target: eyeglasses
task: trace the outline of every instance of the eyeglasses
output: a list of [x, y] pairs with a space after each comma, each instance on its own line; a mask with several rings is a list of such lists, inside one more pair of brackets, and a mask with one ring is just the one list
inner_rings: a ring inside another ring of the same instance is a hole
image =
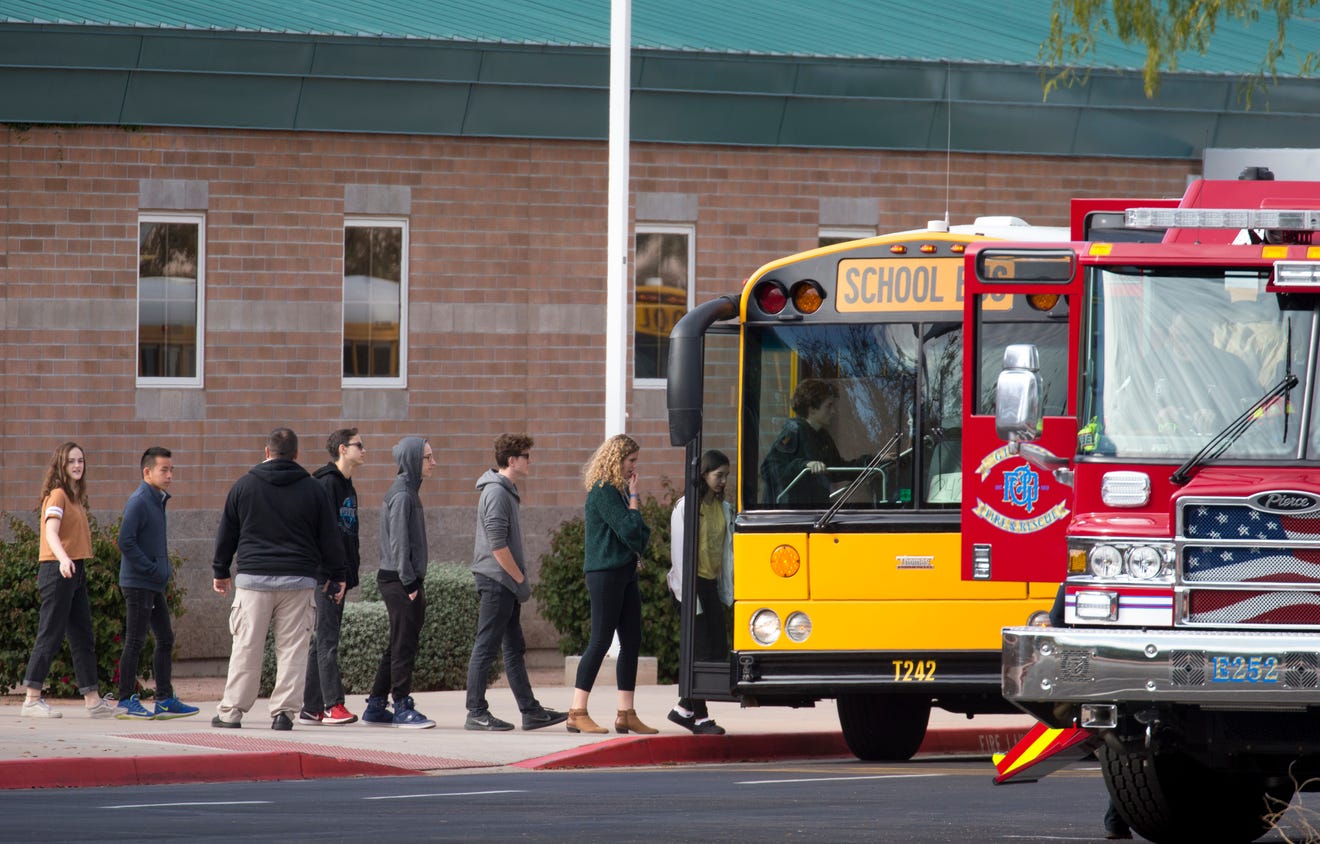
[[530, 459], [531, 456], [530, 453], [520, 453], [512, 456], [519, 458], [526, 459]]
[[355, 447], [363, 451], [365, 451], [363, 442], [350, 442], [346, 443], [346, 447]]
[[85, 458], [70, 458], [65, 462], [68, 464], [85, 464], [86, 461]]

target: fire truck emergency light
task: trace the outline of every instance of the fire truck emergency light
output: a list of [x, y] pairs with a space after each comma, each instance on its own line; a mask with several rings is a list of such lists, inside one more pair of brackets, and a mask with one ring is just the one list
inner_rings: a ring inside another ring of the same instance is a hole
[[1280, 287], [1307, 287], [1320, 284], [1320, 263], [1295, 261], [1279, 261], [1274, 264], [1274, 285]]
[[1302, 231], [1320, 231], [1320, 211], [1310, 210], [1182, 208], [1133, 208], [1126, 210], [1126, 227], [1131, 228], [1189, 228], [1212, 229], [1256, 229]]

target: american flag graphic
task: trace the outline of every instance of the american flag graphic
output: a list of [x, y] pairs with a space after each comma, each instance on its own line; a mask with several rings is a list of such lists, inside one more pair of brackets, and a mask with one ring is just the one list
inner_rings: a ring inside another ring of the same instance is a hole
[[1244, 589], [1194, 590], [1189, 593], [1188, 622], [1210, 624], [1320, 625], [1320, 513], [1286, 515], [1259, 510], [1245, 503], [1188, 503], [1183, 511], [1182, 581], [1189, 584], [1208, 583], [1235, 585], [1299, 585], [1315, 587], [1305, 591]]

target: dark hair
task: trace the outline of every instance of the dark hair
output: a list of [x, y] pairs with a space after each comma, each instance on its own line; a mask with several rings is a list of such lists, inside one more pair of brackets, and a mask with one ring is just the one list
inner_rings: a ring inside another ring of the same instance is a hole
[[710, 490], [705, 478], [707, 474], [720, 468], [730, 466], [730, 460], [726, 454], [718, 450], [711, 449], [704, 452], [700, 458], [697, 484], [698, 488], [698, 497], [703, 499]]
[[296, 458], [298, 453], [298, 438], [294, 431], [285, 427], [273, 429], [267, 439], [266, 446], [270, 451], [273, 458], [292, 460]]
[[531, 437], [525, 434], [501, 434], [495, 439], [494, 448], [495, 457], [498, 468], [502, 469], [507, 468], [510, 459], [518, 456], [532, 448], [534, 443]]
[[169, 449], [158, 446], [154, 446], [145, 450], [140, 461], [140, 468], [144, 470], [155, 467], [156, 458], [172, 458], [172, 453]]
[[791, 408], [796, 415], [804, 417], [822, 405], [829, 399], [838, 397], [838, 389], [834, 384], [818, 379], [806, 379], [801, 382], [794, 392], [791, 401]]
[[77, 444], [70, 441], [61, 444], [53, 455], [44, 476], [40, 498], [39, 507], [43, 504], [51, 492], [57, 488], [63, 489], [69, 498], [87, 508], [87, 477], [85, 464], [83, 477], [76, 482], [68, 475], [67, 464], [70, 453], [76, 449], [84, 452], [84, 461], [86, 457], [86, 451]]
[[326, 446], [329, 454], [333, 460], [337, 460], [340, 456], [339, 451], [340, 447], [347, 445], [350, 440], [358, 434], [358, 429], [354, 427], [335, 430], [328, 437]]

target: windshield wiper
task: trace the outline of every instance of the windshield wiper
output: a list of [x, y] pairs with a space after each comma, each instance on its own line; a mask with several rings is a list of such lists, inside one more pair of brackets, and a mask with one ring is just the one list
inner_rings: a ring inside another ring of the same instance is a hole
[[1220, 456], [1250, 428], [1259, 418], [1263, 418], [1262, 410], [1287, 393], [1299, 383], [1295, 374], [1288, 372], [1279, 382], [1249, 408], [1217, 434], [1196, 454], [1176, 470], [1170, 477], [1170, 481], [1177, 485], [1185, 485], [1190, 479], [1192, 470], [1196, 467], [1214, 460]]
[[890, 450], [896, 448], [901, 436], [901, 432], [896, 432], [885, 445], [881, 447], [844, 490], [837, 497], [835, 501], [827, 511], [813, 524], [813, 529], [818, 531], [824, 529], [856, 489], [877, 470], [878, 466], [884, 461], [897, 459], [897, 455], [889, 457]]

